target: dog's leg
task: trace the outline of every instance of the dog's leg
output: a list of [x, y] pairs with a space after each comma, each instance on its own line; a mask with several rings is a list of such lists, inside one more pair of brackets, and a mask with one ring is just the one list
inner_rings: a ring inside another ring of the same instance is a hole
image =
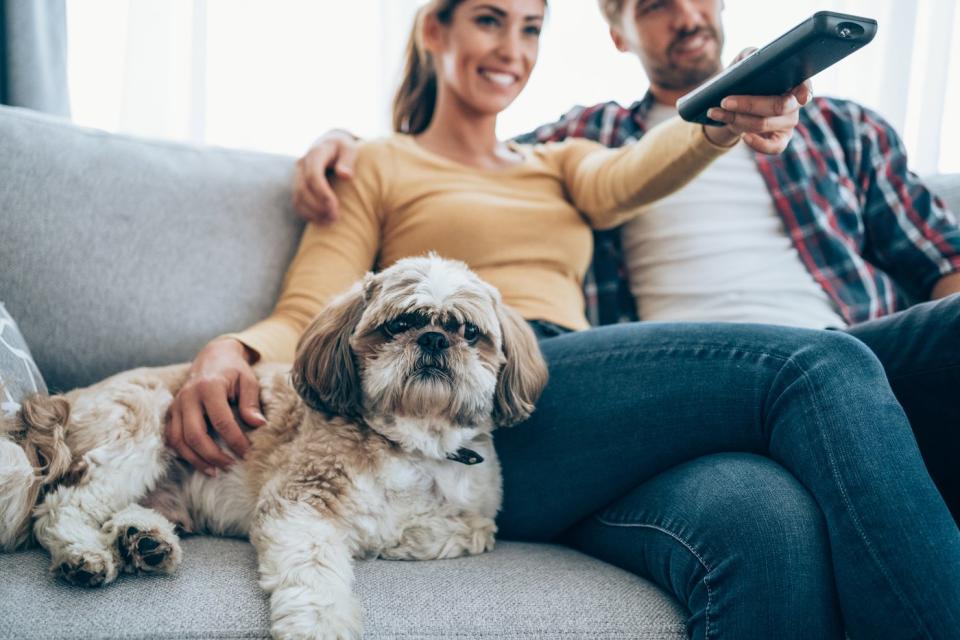
[[69, 428], [75, 441], [98, 443], [83, 454], [84, 472], [72, 485], [61, 485], [47, 495], [35, 511], [34, 534], [37, 540], [52, 555], [51, 571], [72, 583], [84, 586], [99, 586], [113, 582], [122, 566], [114, 534], [104, 527], [116, 513], [140, 500], [164, 474], [171, 457], [162, 440], [163, 417], [172, 396], [165, 388], [128, 384], [118, 384], [70, 399], [72, 412]]
[[270, 593], [272, 632], [273, 638], [341, 640], [360, 638], [362, 629], [360, 604], [352, 592], [353, 574], [352, 555], [345, 533], [307, 504], [288, 501], [277, 501], [260, 507], [258, 518], [251, 531], [251, 539], [257, 548], [261, 586]]
[[115, 514], [109, 522], [104, 525], [104, 531], [114, 541], [124, 568], [127, 572], [172, 573], [179, 565], [182, 555], [178, 537], [173, 524], [154, 510], [133, 503]]
[[440, 513], [412, 519], [411, 523], [405, 527], [397, 545], [380, 551], [380, 557], [387, 559], [402, 560], [429, 560], [479, 554], [493, 549], [497, 528], [493, 519], [476, 514], [455, 514], [447, 515]]

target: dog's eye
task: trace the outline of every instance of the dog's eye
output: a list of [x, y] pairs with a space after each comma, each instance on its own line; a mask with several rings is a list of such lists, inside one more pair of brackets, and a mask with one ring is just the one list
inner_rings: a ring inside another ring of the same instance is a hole
[[411, 328], [411, 324], [407, 318], [401, 317], [387, 322], [384, 326], [384, 328], [388, 334], [393, 335], [399, 334], [404, 332]]
[[479, 328], [475, 325], [471, 323], [466, 323], [464, 326], [464, 338], [471, 344], [475, 342], [479, 337], [480, 333]]

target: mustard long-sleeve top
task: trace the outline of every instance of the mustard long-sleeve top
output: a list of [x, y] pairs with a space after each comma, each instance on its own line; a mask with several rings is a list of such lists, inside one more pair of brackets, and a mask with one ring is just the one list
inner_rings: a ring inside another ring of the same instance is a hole
[[270, 317], [233, 336], [268, 361], [292, 361], [300, 333], [332, 297], [346, 290], [367, 271], [383, 269], [402, 258], [433, 252], [465, 262], [481, 277], [498, 288], [505, 302], [527, 319], [541, 319], [573, 329], [588, 328], [581, 286], [593, 252], [591, 228], [612, 228], [632, 217], [638, 208], [676, 191], [727, 149], [709, 142], [701, 126], [674, 119], [654, 128], [638, 142], [613, 150], [583, 139], [536, 146], [514, 145], [524, 161], [503, 170], [486, 170], [464, 165], [423, 149], [411, 136], [398, 135], [361, 144], [352, 180], [338, 181], [335, 187], [341, 210], [339, 221], [327, 226], [308, 225], [286, 276], [278, 304]]

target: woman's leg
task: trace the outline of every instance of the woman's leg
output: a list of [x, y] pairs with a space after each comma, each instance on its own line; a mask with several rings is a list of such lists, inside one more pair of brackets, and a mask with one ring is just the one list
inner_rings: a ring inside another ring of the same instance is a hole
[[826, 640], [843, 637], [825, 522], [815, 501], [790, 473], [770, 459], [752, 454], [727, 453], [705, 456], [669, 470], [644, 483], [564, 534], [561, 540], [589, 554], [653, 580], [689, 609], [688, 631], [694, 640], [717, 638], [775, 638], [779, 640]]
[[528, 423], [497, 432], [496, 440], [504, 475], [504, 506], [498, 521], [502, 538], [549, 539], [664, 470], [707, 454], [730, 450], [767, 455], [790, 471], [815, 499], [825, 517], [840, 601], [851, 637], [950, 637], [960, 625], [960, 534], [925, 469], [905, 416], [892, 394], [877, 359], [862, 343], [844, 334], [752, 325], [659, 325], [650, 323], [610, 326], [542, 341], [552, 378]]

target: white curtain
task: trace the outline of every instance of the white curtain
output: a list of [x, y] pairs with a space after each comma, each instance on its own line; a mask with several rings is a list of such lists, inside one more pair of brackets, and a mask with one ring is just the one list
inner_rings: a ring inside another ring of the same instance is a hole
[[[163, 138], [299, 154], [326, 128], [345, 127], [364, 137], [389, 133], [389, 108], [413, 14], [423, 0], [75, 0], [68, 0], [71, 89], [75, 120], [81, 124]], [[814, 79], [816, 93], [854, 99], [882, 113], [902, 134], [917, 172], [960, 171], [960, 144], [960, 123], [946, 115], [960, 111], [960, 0], [794, 0], [788, 3], [765, 0], [726, 0], [724, 16], [727, 40], [723, 58], [728, 62], [742, 47], [762, 45], [817, 10], [828, 9], [877, 18], [880, 26], [875, 42]], [[501, 118], [501, 134], [508, 137], [555, 118], [571, 106], [614, 99], [627, 104], [642, 96], [648, 86], [638, 61], [613, 49], [595, 0], [550, 0], [550, 15], [543, 39], [541, 58], [527, 91]]]

